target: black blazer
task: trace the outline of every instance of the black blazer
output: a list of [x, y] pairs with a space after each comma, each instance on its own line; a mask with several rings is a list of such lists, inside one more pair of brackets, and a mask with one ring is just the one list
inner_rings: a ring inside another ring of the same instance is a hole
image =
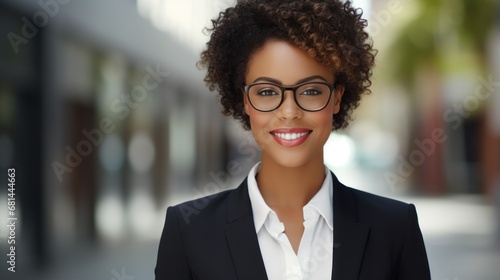
[[[165, 225], [161, 238], [155, 272], [157, 280], [205, 279], [222, 280], [253, 280], [268, 279], [260, 250], [254, 225], [246, 178], [238, 188], [195, 200], [190, 201], [168, 208]], [[378, 280], [389, 279], [412, 280], [430, 280], [430, 272], [425, 248], [418, 222], [415, 207], [409, 204], [371, 194], [344, 186], [332, 173], [334, 219], [333, 267], [332, 280]]]

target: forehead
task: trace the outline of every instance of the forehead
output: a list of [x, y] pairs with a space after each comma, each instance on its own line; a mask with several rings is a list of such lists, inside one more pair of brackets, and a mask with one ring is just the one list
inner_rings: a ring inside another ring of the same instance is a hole
[[317, 75], [322, 77], [328, 82], [333, 83], [333, 73], [328, 67], [322, 64], [310, 56], [303, 50], [287, 42], [279, 40], [267, 40], [261, 48], [257, 49], [251, 56], [248, 62], [245, 81], [248, 84], [261, 77], [269, 77], [280, 81], [285, 85], [292, 85], [304, 78]]

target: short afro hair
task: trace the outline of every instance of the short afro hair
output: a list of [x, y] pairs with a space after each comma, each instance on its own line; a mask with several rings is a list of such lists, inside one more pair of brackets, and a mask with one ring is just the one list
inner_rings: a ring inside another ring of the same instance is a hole
[[267, 41], [271, 39], [284, 40], [304, 50], [313, 58], [330, 68], [335, 75], [337, 84], [342, 84], [345, 88], [339, 112], [332, 117], [333, 130], [347, 127], [351, 118], [351, 113], [359, 104], [362, 94], [371, 94], [370, 85], [376, 52], [366, 30], [367, 21], [362, 18], [362, 10], [352, 7], [350, 1], [327, 0], [241, 0], [234, 6], [220, 12], [217, 18], [212, 20], [213, 27], [207, 29], [211, 34], [210, 38], [201, 54], [198, 66], [207, 68], [207, 72], [204, 80], [210, 90], [219, 92], [223, 115], [231, 115], [242, 123], [245, 130], [250, 129], [249, 117], [245, 114], [242, 90], [245, 84], [245, 76], [248, 61], [252, 54]]

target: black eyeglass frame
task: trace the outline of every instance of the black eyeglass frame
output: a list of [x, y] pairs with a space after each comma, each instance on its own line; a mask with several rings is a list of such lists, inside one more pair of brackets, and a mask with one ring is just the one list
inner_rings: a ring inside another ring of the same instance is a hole
[[[287, 86], [279, 85], [274, 83], [266, 82], [264, 83], [260, 82], [244, 85], [243, 89], [247, 96], [250, 103], [255, 110], [262, 112], [270, 112], [275, 110], [279, 108], [282, 104], [284, 100], [285, 95], [285, 91], [290, 90], [294, 93], [293, 94], [294, 100], [298, 107], [303, 110], [309, 112], [317, 112], [323, 110], [329, 103], [333, 92], [336, 88], [338, 84], [332, 84], [324, 82], [307, 82], [299, 84], [292, 86]], [[330, 90], [328, 99], [324, 106], [318, 109], [310, 110], [311, 109], [306, 109], [301, 106], [297, 100], [297, 94], [296, 92], [298, 88], [310, 84], [322, 84], [328, 86]], [[279, 103], [275, 108], [267, 110], [263, 110], [258, 108], [253, 104], [249, 93], [249, 89], [253, 86], [258, 85], [262, 85], [262, 84], [275, 86], [281, 90], [281, 99]]]

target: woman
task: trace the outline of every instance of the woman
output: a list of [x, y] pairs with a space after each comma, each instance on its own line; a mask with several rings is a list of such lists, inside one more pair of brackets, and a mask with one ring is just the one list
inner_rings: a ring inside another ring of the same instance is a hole
[[380, 279], [430, 279], [427, 257], [414, 206], [363, 192], [342, 185], [324, 165], [323, 148], [332, 130], [347, 127], [351, 111], [357, 107], [362, 94], [368, 93], [375, 53], [364, 30], [367, 22], [361, 18], [361, 12], [352, 7], [349, 1], [291, 0], [284, 1], [249, 0], [240, 2], [221, 13], [213, 23], [211, 38], [201, 56], [200, 64], [208, 69], [205, 80], [211, 90], [216, 90], [220, 95], [224, 113], [240, 120], [244, 128], [250, 129], [262, 152], [262, 161], [253, 167], [248, 176], [238, 188], [168, 208], [165, 226], [160, 242], [155, 279], [338, 279], [342, 280], [357, 279], [375, 280]]

